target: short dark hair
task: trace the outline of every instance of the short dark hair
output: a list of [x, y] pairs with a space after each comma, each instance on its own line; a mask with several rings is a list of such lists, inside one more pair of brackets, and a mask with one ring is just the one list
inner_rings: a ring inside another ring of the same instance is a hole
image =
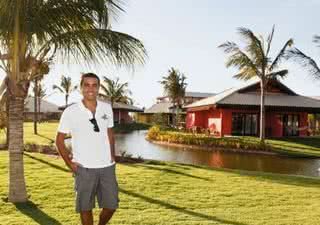
[[100, 84], [100, 79], [96, 74], [92, 73], [84, 73], [83, 75], [82, 73], [80, 84], [81, 87], [85, 78], [96, 78], [98, 81], [99, 86]]

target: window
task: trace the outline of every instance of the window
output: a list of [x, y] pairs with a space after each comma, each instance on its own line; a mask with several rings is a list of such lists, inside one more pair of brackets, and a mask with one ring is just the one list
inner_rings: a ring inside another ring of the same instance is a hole
[[258, 132], [257, 131], [258, 126], [257, 125], [258, 118], [257, 114], [239, 113], [232, 113], [232, 135], [239, 135], [252, 136], [256, 136]]
[[283, 125], [283, 136], [299, 136], [299, 115], [293, 114], [284, 114], [283, 117], [283, 121], [282, 119]]

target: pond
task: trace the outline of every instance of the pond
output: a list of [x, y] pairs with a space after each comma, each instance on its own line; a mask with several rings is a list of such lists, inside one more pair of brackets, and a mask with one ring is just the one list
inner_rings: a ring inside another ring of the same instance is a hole
[[308, 176], [319, 177], [320, 173], [318, 170], [320, 167], [320, 159], [295, 158], [286, 156], [269, 155], [250, 153], [242, 153], [223, 151], [208, 151], [200, 149], [188, 149], [180, 147], [165, 146], [151, 143], [144, 139], [147, 131], [135, 131], [128, 134], [116, 134], [116, 150], [118, 156], [122, 151], [133, 156], [131, 157], [141, 157], [144, 159], [149, 159], [173, 162], [197, 165], [206, 165], [212, 167], [257, 171]]

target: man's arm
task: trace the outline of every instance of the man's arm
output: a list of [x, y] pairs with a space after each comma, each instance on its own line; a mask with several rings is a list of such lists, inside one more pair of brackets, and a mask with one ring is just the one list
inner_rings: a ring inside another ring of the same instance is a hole
[[107, 133], [110, 145], [111, 158], [112, 162], [116, 162], [115, 159], [115, 143], [114, 134], [112, 128], [108, 128]]
[[75, 173], [77, 171], [77, 167], [79, 165], [73, 162], [72, 162], [69, 156], [70, 152], [67, 149], [64, 142], [66, 134], [58, 132], [56, 138], [56, 145], [59, 153], [68, 167]]

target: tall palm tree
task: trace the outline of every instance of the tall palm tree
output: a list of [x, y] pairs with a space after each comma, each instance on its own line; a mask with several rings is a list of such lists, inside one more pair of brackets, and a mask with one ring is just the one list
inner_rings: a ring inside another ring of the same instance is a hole
[[27, 198], [23, 162], [23, 111], [24, 101], [27, 95], [30, 81], [35, 79], [39, 66], [44, 59], [51, 59], [55, 56], [59, 55], [61, 59], [67, 59], [71, 57], [78, 61], [85, 60], [87, 64], [98, 62], [129, 66], [130, 67], [137, 63], [144, 63], [146, 53], [143, 44], [132, 36], [112, 30], [110, 24], [110, 16], [116, 16], [123, 11], [120, 0], [73, 0], [67, 1], [45, 0], [0, 0], [0, 66], [7, 74], [5, 82], [9, 98], [9, 165], [9, 193], [8, 200], [12, 202], [25, 202]]
[[173, 104], [174, 108], [176, 112], [175, 126], [179, 125], [178, 124], [179, 112], [181, 108], [183, 98], [184, 98], [187, 85], [186, 81], [185, 83], [186, 78], [184, 74], [179, 72], [178, 70], [172, 67], [168, 72], [168, 76], [163, 76], [161, 81], [160, 82], [163, 86], [165, 95], [167, 95], [170, 99]]
[[53, 89], [55, 90], [56, 89], [65, 95], [65, 104], [66, 108], [68, 104], [69, 95], [79, 87], [76, 85], [72, 85], [72, 82], [71, 77], [67, 77], [63, 75], [62, 75], [61, 79], [60, 86], [57, 85], [53, 85]]
[[[40, 82], [36, 85], [38, 86], [34, 86], [33, 90], [35, 94], [36, 97], [34, 102], [36, 103], [35, 106], [35, 107], [34, 111], [37, 112], [38, 116], [41, 112], [41, 102], [44, 97], [47, 96], [46, 89], [44, 87], [43, 83]], [[39, 119], [36, 120], [39, 121]]]
[[[286, 58], [290, 58], [299, 63], [308, 70], [309, 74], [313, 77], [317, 79], [320, 79], [320, 68], [317, 63], [314, 59], [307, 55], [297, 48], [295, 48], [288, 50], [286, 55], [288, 57]], [[316, 35], [315, 34], [313, 41], [314, 43], [318, 44], [320, 43], [320, 36]], [[317, 46], [320, 47], [319, 45]]]
[[39, 101], [39, 94], [41, 93], [41, 89], [39, 89], [39, 85], [41, 85], [40, 83], [44, 76], [45, 75], [49, 73], [49, 66], [50, 62], [48, 61], [42, 61], [40, 65], [39, 64], [38, 73], [36, 77], [35, 77], [33, 81], [34, 85], [33, 89], [34, 95], [34, 134], [38, 134], [37, 124], [38, 122], [38, 116], [40, 112], [40, 108], [38, 111], [38, 105], [40, 105], [36, 102]]
[[114, 80], [110, 79], [105, 76], [103, 78], [103, 82], [101, 82], [101, 88], [100, 97], [101, 97], [110, 101], [112, 106], [115, 102], [119, 102], [127, 104], [133, 104], [133, 99], [129, 96], [132, 94], [128, 87], [129, 86], [128, 82], [122, 83], [119, 81], [119, 77]]
[[228, 67], [235, 67], [239, 69], [239, 73], [233, 76], [238, 79], [247, 80], [255, 77], [259, 78], [260, 82], [261, 97], [260, 108], [260, 139], [261, 143], [264, 143], [265, 135], [265, 98], [267, 83], [272, 79], [276, 79], [279, 77], [284, 77], [288, 74], [288, 70], [284, 69], [278, 69], [281, 61], [284, 58], [287, 48], [293, 44], [293, 39], [289, 39], [284, 45], [274, 59], [272, 61], [269, 54], [270, 53], [274, 32], [274, 25], [271, 32], [268, 36], [266, 40], [261, 36], [257, 36], [249, 29], [242, 27], [238, 29], [238, 33], [244, 41], [245, 46], [243, 50], [235, 43], [227, 41], [218, 47], [223, 49], [225, 53], [229, 55], [226, 65]]

